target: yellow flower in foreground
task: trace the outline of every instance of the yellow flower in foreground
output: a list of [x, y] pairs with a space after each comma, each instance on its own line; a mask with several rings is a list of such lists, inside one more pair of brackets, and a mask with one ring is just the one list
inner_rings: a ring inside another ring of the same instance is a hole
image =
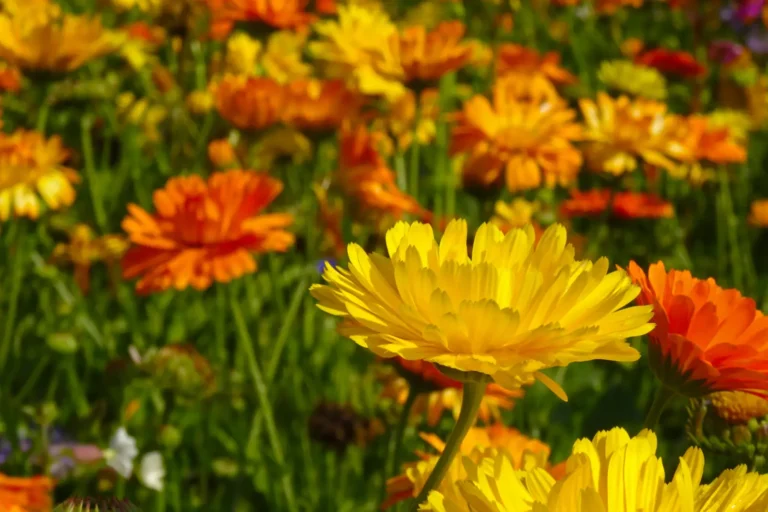
[[491, 223], [497, 226], [504, 232], [514, 228], [520, 228], [531, 223], [534, 215], [539, 208], [539, 203], [525, 200], [523, 197], [514, 198], [511, 203], [506, 203], [502, 201], [496, 201], [494, 209], [494, 215], [491, 219]]
[[598, 78], [609, 88], [619, 92], [656, 100], [664, 100], [667, 95], [667, 87], [665, 78], [659, 71], [653, 68], [636, 64], [628, 60], [602, 61], [598, 73]]
[[310, 289], [322, 310], [345, 319], [339, 331], [383, 358], [398, 355], [407, 360], [425, 360], [456, 370], [489, 375], [504, 387], [513, 388], [533, 374], [564, 399], [562, 389], [538, 370], [596, 359], [633, 362], [640, 356], [624, 339], [645, 334], [652, 329], [650, 307], [622, 308], [640, 293], [622, 269], [611, 272], [605, 257], [596, 262], [575, 260], [573, 247], [566, 244], [566, 231], [560, 224], [549, 227], [536, 245], [533, 227], [511, 230], [505, 236], [495, 225], [483, 224], [475, 235], [471, 257], [467, 253], [467, 223], [461, 219], [450, 222], [439, 244], [429, 224], [399, 222], [385, 235], [389, 257], [367, 253], [357, 244], [349, 244], [350, 270], [327, 265], [323, 276], [329, 285], [315, 285]]
[[527, 471], [517, 472], [513, 463], [503, 451], [486, 452], [486, 456], [478, 461], [466, 456], [464, 461], [468, 479], [454, 483], [460, 497], [452, 496], [436, 491], [430, 494], [428, 504], [422, 505], [422, 510], [433, 510], [437, 512], [602, 512], [625, 511], [662, 512], [754, 512], [768, 510], [768, 475], [747, 472], [746, 465], [724, 471], [709, 485], [701, 485], [705, 457], [699, 448], [690, 448], [681, 459], [670, 482], [666, 483], [663, 462], [656, 456], [657, 440], [655, 434], [646, 429], [632, 439], [624, 429], [616, 428], [610, 431], [599, 432], [593, 440], [581, 439], [574, 444], [573, 451], [566, 464], [566, 475], [557, 481], [543, 469], [537, 467]]

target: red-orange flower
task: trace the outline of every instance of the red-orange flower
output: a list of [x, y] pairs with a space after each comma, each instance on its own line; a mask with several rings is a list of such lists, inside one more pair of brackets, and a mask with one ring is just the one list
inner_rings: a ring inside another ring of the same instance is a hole
[[672, 204], [653, 194], [629, 192], [616, 192], [611, 199], [611, 191], [603, 189], [594, 189], [588, 191], [570, 190], [570, 199], [566, 200], [561, 204], [560, 213], [566, 217], [597, 216], [602, 214], [611, 202], [613, 216], [622, 219], [657, 218], [668, 218], [674, 216], [674, 210]]
[[754, 299], [743, 297], [738, 290], [720, 288], [712, 278], [704, 280], [694, 278], [689, 271], [666, 270], [663, 263], [651, 264], [648, 275], [634, 262], [630, 262], [629, 273], [635, 283], [642, 287], [637, 303], [653, 305], [655, 328], [650, 334], [649, 357], [651, 367], [665, 387], [690, 397], [698, 397], [717, 391], [744, 391], [768, 398], [768, 318], [758, 311]]
[[30, 477], [11, 477], [0, 473], [0, 512], [49, 512], [52, 506], [51, 493], [54, 487], [54, 481], [47, 477], [40, 476]]
[[401, 64], [405, 73], [407, 81], [429, 81], [439, 79], [442, 75], [460, 68], [472, 58], [473, 50], [469, 44], [460, 42], [465, 32], [465, 25], [458, 21], [441, 22], [436, 28], [428, 32], [424, 25], [415, 25], [404, 29], [399, 36]]
[[0, 91], [17, 92], [21, 86], [21, 75], [18, 69], [0, 61]]
[[361, 95], [349, 89], [342, 80], [329, 80], [299, 79], [284, 86], [284, 108], [281, 115], [284, 122], [299, 129], [327, 130], [339, 127], [343, 121], [355, 117], [362, 103], [363, 99]]
[[228, 23], [237, 21], [260, 22], [273, 27], [281, 29], [303, 27], [308, 25], [314, 21], [314, 16], [305, 11], [309, 0], [207, 0], [215, 24]]
[[290, 214], [260, 214], [282, 190], [282, 182], [263, 173], [240, 170], [213, 173], [206, 182], [199, 176], [175, 177], [154, 193], [153, 200], [157, 213], [151, 214], [133, 203], [128, 206], [129, 215], [123, 220], [122, 227], [128, 234], [133, 246], [123, 258], [123, 272], [125, 279], [141, 276], [136, 288], [139, 293], [150, 293], [173, 288], [180, 290], [191, 286], [200, 290], [207, 288], [215, 281], [226, 282], [257, 270], [252, 253], [287, 250], [294, 242], [294, 235], [284, 230], [294, 220]]
[[641, 53], [635, 60], [639, 64], [655, 68], [664, 73], [690, 78], [703, 76], [707, 71], [706, 67], [696, 61], [695, 57], [689, 53], [684, 51], [675, 51], [662, 48], [658, 48]]
[[239, 128], [256, 130], [268, 127], [279, 121], [285, 109], [285, 95], [283, 87], [273, 79], [237, 76], [227, 76], [214, 86], [214, 96], [216, 108], [222, 117]]
[[499, 77], [512, 73], [525, 76], [541, 75], [547, 78], [555, 85], [567, 85], [577, 82], [576, 77], [560, 65], [560, 55], [555, 52], [551, 52], [541, 55], [534, 49], [517, 44], [507, 43], [499, 46], [496, 64], [496, 73]]

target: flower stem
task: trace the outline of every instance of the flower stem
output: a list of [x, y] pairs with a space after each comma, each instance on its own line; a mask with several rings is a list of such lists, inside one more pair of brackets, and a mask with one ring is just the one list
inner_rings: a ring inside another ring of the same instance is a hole
[[22, 278], [26, 264], [27, 256], [25, 248], [25, 230], [26, 226], [23, 220], [17, 220], [10, 229], [11, 233], [12, 252], [11, 263], [12, 267], [11, 274], [11, 281], [7, 314], [5, 319], [5, 323], [2, 340], [0, 340], [0, 375], [4, 367], [13, 343], [13, 336], [16, 325], [16, 319]]
[[662, 384], [656, 392], [650, 409], [646, 417], [644, 424], [644, 428], [654, 430], [659, 421], [660, 418], [663, 411], [673, 397], [674, 396], [674, 392]]
[[419, 391], [411, 386], [408, 392], [406, 400], [402, 407], [395, 429], [391, 434], [388, 450], [388, 458], [385, 467], [384, 482], [382, 496], [385, 494], [387, 480], [396, 473], [400, 463], [400, 458], [405, 431], [411, 411], [416, 400], [419, 395]]
[[488, 382], [488, 378], [484, 376], [478, 380], [464, 382], [462, 404], [459, 417], [453, 429], [446, 442], [444, 449], [427, 480], [411, 508], [411, 512], [417, 512], [420, 504], [424, 502], [432, 490], [438, 487], [458, 452], [461, 444], [469, 429], [474, 425]]

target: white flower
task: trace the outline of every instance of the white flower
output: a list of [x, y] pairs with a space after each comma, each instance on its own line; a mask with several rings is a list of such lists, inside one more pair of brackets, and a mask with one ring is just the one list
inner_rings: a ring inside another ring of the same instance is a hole
[[110, 448], [106, 454], [107, 464], [119, 474], [125, 478], [129, 478], [133, 471], [134, 460], [138, 454], [138, 451], [135, 438], [129, 435], [124, 427], [120, 427], [116, 432], [110, 441]]
[[155, 451], [154, 452], [146, 453], [142, 458], [140, 465], [139, 478], [144, 485], [149, 488], [158, 491], [163, 491], [164, 481], [166, 473], [162, 457], [159, 452]]

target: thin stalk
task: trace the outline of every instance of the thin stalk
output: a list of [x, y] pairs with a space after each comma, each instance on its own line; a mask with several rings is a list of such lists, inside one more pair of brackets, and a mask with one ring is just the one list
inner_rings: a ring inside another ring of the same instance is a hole
[[721, 181], [720, 188], [726, 231], [728, 238], [728, 243], [730, 251], [731, 267], [733, 275], [733, 283], [736, 288], [744, 290], [744, 276], [743, 261], [741, 253], [741, 249], [738, 237], [738, 221], [734, 214], [733, 204], [730, 189], [729, 178], [725, 171], [721, 169], [720, 176]]
[[651, 430], [654, 430], [659, 421], [662, 413], [674, 395], [674, 392], [665, 386], [661, 385], [656, 392], [650, 409], [647, 415], [644, 423], [644, 427]]
[[421, 111], [420, 98], [416, 97], [415, 104], [414, 123], [410, 148], [408, 176], [408, 185], [407, 192], [418, 201], [419, 189], [420, 165], [420, 145], [418, 139], [418, 128], [421, 117]]
[[414, 404], [420, 393], [412, 387], [410, 387], [406, 400], [401, 410], [395, 429], [392, 433], [388, 448], [387, 461], [385, 468], [384, 480], [381, 493], [382, 497], [386, 494], [386, 485], [388, 478], [395, 474], [400, 464], [400, 459], [405, 430]]
[[83, 150], [84, 164], [87, 181], [93, 209], [97, 226], [102, 232], [106, 230], [107, 225], [106, 216], [101, 199], [101, 195], [97, 189], [93, 144], [91, 134], [92, 120], [89, 116], [85, 116], [81, 121], [81, 138]]
[[2, 375], [10, 349], [12, 345], [19, 299], [22, 278], [26, 261], [25, 241], [26, 237], [25, 229], [26, 225], [24, 221], [18, 220], [11, 225], [11, 238], [15, 247], [15, 254], [12, 258], [11, 283], [9, 297], [8, 307], [2, 341], [0, 343], [0, 375]]

